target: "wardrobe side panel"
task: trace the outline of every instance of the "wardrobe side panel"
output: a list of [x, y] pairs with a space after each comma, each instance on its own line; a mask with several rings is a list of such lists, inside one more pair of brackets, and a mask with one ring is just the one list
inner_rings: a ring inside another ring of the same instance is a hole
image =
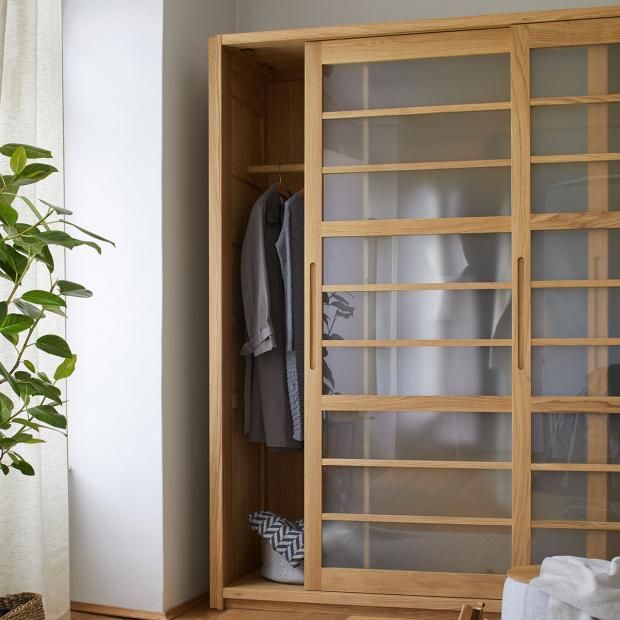
[[[265, 143], [265, 163], [303, 163], [304, 155], [304, 80], [300, 78], [268, 82], [266, 90]], [[304, 474], [303, 451], [274, 451], [266, 450], [266, 487], [265, 508], [291, 520], [304, 517]], [[304, 187], [304, 173], [282, 173], [282, 183], [293, 192]], [[268, 174], [267, 185], [279, 181], [279, 174]]]
[[209, 310], [209, 426], [210, 528], [210, 606], [223, 609], [223, 588], [227, 580], [228, 571], [226, 533], [230, 492], [229, 445], [229, 417], [227, 405], [230, 401], [230, 375], [224, 362], [227, 351], [230, 347], [230, 331], [224, 328], [224, 317], [230, 316], [230, 264], [228, 248], [229, 210], [229, 155], [230, 151], [228, 101], [228, 57], [218, 35], [209, 39]]
[[243, 239], [250, 211], [262, 190], [257, 180], [247, 174], [247, 165], [263, 162], [264, 148], [265, 77], [259, 66], [239, 52], [231, 51], [230, 56], [231, 67], [229, 108], [231, 117], [230, 142], [230, 230], [228, 240], [231, 262], [230, 288], [232, 293], [231, 312], [224, 327], [231, 332], [227, 363], [231, 376], [229, 443], [231, 488], [229, 518], [226, 523], [227, 584], [260, 566], [260, 549], [258, 537], [251, 531], [248, 522], [248, 514], [264, 506], [264, 471], [262, 446], [249, 442], [243, 432], [243, 396], [245, 364], [240, 352], [245, 340], [244, 319], [240, 283], [240, 256]]

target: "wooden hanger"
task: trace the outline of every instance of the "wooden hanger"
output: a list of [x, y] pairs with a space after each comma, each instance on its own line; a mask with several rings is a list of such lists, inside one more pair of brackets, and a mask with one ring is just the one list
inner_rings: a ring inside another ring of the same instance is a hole
[[278, 182], [277, 186], [278, 192], [282, 198], [286, 200], [291, 197], [291, 192], [283, 185], [282, 180], [281, 166], [278, 162]]

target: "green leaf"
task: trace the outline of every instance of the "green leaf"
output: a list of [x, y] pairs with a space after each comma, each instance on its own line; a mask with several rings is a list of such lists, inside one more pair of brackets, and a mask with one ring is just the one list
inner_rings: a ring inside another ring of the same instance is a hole
[[8, 143], [0, 147], [0, 154], [11, 157], [16, 150], [20, 147], [23, 147], [29, 159], [50, 158], [52, 157], [51, 151], [30, 145], [15, 143]]
[[71, 215], [74, 213], [73, 212], [64, 208], [60, 207], [57, 206], [42, 199], [39, 199], [40, 201], [41, 202], [58, 214], [63, 215]]
[[35, 377], [30, 378], [20, 382], [19, 386], [22, 390], [22, 395], [32, 396], [36, 395], [45, 397], [51, 400], [58, 405], [62, 404], [60, 389], [55, 386], [50, 384]]
[[[28, 197], [20, 195], [19, 197], [30, 209], [37, 219], [37, 221], [43, 219], [43, 215], [32, 201]], [[44, 225], [49, 229], [46, 224]]]
[[88, 298], [92, 296], [92, 292], [84, 287], [80, 284], [69, 281], [63, 280], [59, 280], [57, 283], [59, 290], [62, 295], [69, 296], [84, 298]]
[[23, 360], [23, 364], [33, 373], [37, 372], [36, 371], [36, 369], [32, 361], [28, 360]]
[[29, 317], [22, 314], [8, 314], [4, 319], [0, 325], [0, 333], [5, 334], [10, 334], [15, 335], [30, 328], [34, 321]]
[[42, 427], [38, 424], [32, 421], [25, 418], [14, 418], [13, 421], [16, 424], [20, 424], [29, 428], [32, 430], [39, 432], [41, 428]]
[[73, 354], [70, 359], [68, 358], [62, 361], [57, 368], [54, 374], [54, 379], [59, 380], [67, 378], [72, 375], [75, 369], [77, 360], [77, 355]]
[[2, 301], [1, 303], [0, 301], [0, 325], [8, 313], [7, 312], [8, 307], [6, 301]]
[[48, 231], [41, 231], [37, 232], [33, 231], [32, 236], [33, 236], [50, 245], [58, 245], [70, 249], [80, 246], [85, 245], [92, 247], [101, 255], [101, 249], [99, 245], [93, 242], [76, 239], [63, 231], [53, 230]]
[[18, 370], [14, 372], [14, 376], [16, 380], [21, 381], [26, 381], [31, 380], [32, 376], [29, 372]]
[[1, 335], [14, 346], [16, 347], [18, 345], [19, 341], [19, 337], [17, 334], [5, 333], [0, 333], [0, 335]]
[[35, 257], [37, 261], [44, 263], [47, 267], [51, 274], [54, 270], [54, 260], [50, 250], [47, 246], [44, 246], [40, 252]]
[[67, 220], [61, 220], [62, 222], [75, 228], [79, 230], [83, 233], [91, 237], [103, 242], [110, 244], [115, 247], [115, 243], [114, 242], [103, 237]]
[[0, 268], [10, 277], [13, 282], [17, 282], [25, 270], [28, 262], [26, 258], [12, 247], [1, 241], [0, 246]]
[[43, 380], [45, 383], [52, 384], [52, 382], [48, 375], [45, 372], [41, 371], [37, 373], [37, 374], [41, 380]]
[[73, 355], [68, 345], [64, 339], [56, 335], [44, 335], [37, 339], [36, 343], [36, 347], [43, 351], [56, 356], [65, 358], [69, 358]]
[[4, 425], [8, 421], [10, 417], [12, 412], [12, 408], [9, 408], [4, 401], [0, 401], [0, 425]]
[[39, 308], [21, 299], [17, 299], [14, 303], [17, 308], [25, 315], [33, 319], [36, 319], [42, 316], [45, 316], [45, 314], [42, 315], [42, 310]]
[[13, 391], [18, 395], [20, 395], [20, 393], [18, 385], [14, 378], [0, 361], [0, 374], [10, 386]]
[[0, 220], [8, 226], [14, 226], [18, 219], [18, 212], [12, 207], [6, 204], [2, 201], [0, 201]]
[[17, 462], [13, 462], [10, 466], [20, 471], [23, 475], [32, 476], [36, 474], [33, 468], [29, 463], [24, 460], [18, 460]]
[[43, 290], [31, 290], [24, 293], [21, 297], [24, 300], [30, 303], [40, 305], [44, 307], [53, 306], [57, 306], [66, 307], [66, 303], [62, 297], [50, 292]]
[[18, 187], [36, 183], [46, 178], [51, 174], [58, 171], [55, 167], [48, 164], [38, 163], [33, 163], [25, 166], [22, 171], [13, 178], [12, 184]]
[[27, 161], [27, 157], [25, 148], [20, 144], [14, 151], [10, 158], [10, 167], [13, 172], [17, 175], [23, 170], [26, 165]]
[[55, 428], [66, 429], [67, 425], [67, 421], [65, 416], [57, 412], [55, 408], [51, 405], [40, 405], [28, 409], [27, 413], [36, 419]]
[[10, 471], [9, 467], [5, 464], [4, 463], [0, 463], [0, 470], [5, 474], [3, 475], [8, 475]]

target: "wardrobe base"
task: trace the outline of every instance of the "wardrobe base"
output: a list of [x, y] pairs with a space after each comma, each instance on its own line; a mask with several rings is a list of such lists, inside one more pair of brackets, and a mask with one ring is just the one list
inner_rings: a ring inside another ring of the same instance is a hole
[[[460, 598], [348, 593], [305, 590], [302, 586], [275, 583], [262, 578], [258, 572], [254, 572], [234, 582], [223, 590], [225, 608], [268, 610], [286, 612], [300, 612], [348, 615], [352, 614], [376, 616], [405, 617], [411, 620], [454, 620], [454, 611], [460, 610], [463, 603], [476, 603], [477, 601]], [[487, 617], [491, 620], [499, 617], [501, 609], [501, 600], [486, 600]]]

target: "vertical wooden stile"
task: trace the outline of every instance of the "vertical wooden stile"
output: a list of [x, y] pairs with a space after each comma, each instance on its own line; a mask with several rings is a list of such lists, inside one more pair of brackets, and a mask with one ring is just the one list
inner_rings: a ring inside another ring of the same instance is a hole
[[512, 566], [529, 565], [531, 554], [531, 323], [531, 291], [530, 184], [530, 58], [527, 26], [512, 26], [511, 31], [511, 143], [512, 159], [511, 182], [512, 230], [512, 274], [513, 282], [512, 319], [513, 341], [512, 364], [512, 462], [512, 514], [513, 524], [512, 547]]
[[231, 370], [227, 360], [232, 346], [230, 329], [224, 329], [225, 318], [231, 315], [231, 270], [229, 244], [230, 227], [227, 190], [229, 174], [229, 129], [230, 117], [224, 102], [228, 100], [226, 55], [222, 46], [221, 36], [217, 35], [209, 40], [209, 259], [209, 318], [210, 326], [209, 351], [209, 405], [210, 413], [209, 436], [210, 490], [210, 606], [222, 610], [224, 605], [223, 594], [227, 570], [226, 527], [226, 498], [230, 496], [229, 461], [230, 451], [225, 440], [230, 436], [231, 380]]
[[305, 346], [306, 356], [305, 379], [305, 474], [305, 497], [304, 501], [305, 519], [305, 553], [304, 568], [306, 589], [317, 590], [321, 588], [322, 482], [322, 415], [321, 406], [322, 384], [322, 360], [321, 351], [322, 329], [322, 248], [320, 230], [322, 215], [322, 87], [321, 44], [309, 42], [305, 46], [305, 275]]
[[[608, 213], [608, 162], [593, 162], [588, 164], [588, 211], [592, 213]], [[608, 48], [604, 44], [587, 48], [588, 94], [606, 94], [608, 89]], [[588, 418], [588, 463], [608, 463], [608, 414], [590, 414]], [[588, 232], [588, 275], [590, 279], [608, 279], [608, 230], [593, 230]], [[588, 337], [608, 337], [608, 291], [605, 287], [588, 290]], [[588, 152], [608, 152], [608, 107], [606, 103], [588, 105]], [[591, 521], [607, 521], [607, 473], [587, 473], [587, 519]], [[608, 353], [606, 347], [590, 347], [588, 354], [588, 396], [606, 396], [608, 392], [607, 370], [608, 366]], [[607, 533], [603, 531], [589, 531], [587, 535], [587, 557], [606, 559], [607, 551]]]

